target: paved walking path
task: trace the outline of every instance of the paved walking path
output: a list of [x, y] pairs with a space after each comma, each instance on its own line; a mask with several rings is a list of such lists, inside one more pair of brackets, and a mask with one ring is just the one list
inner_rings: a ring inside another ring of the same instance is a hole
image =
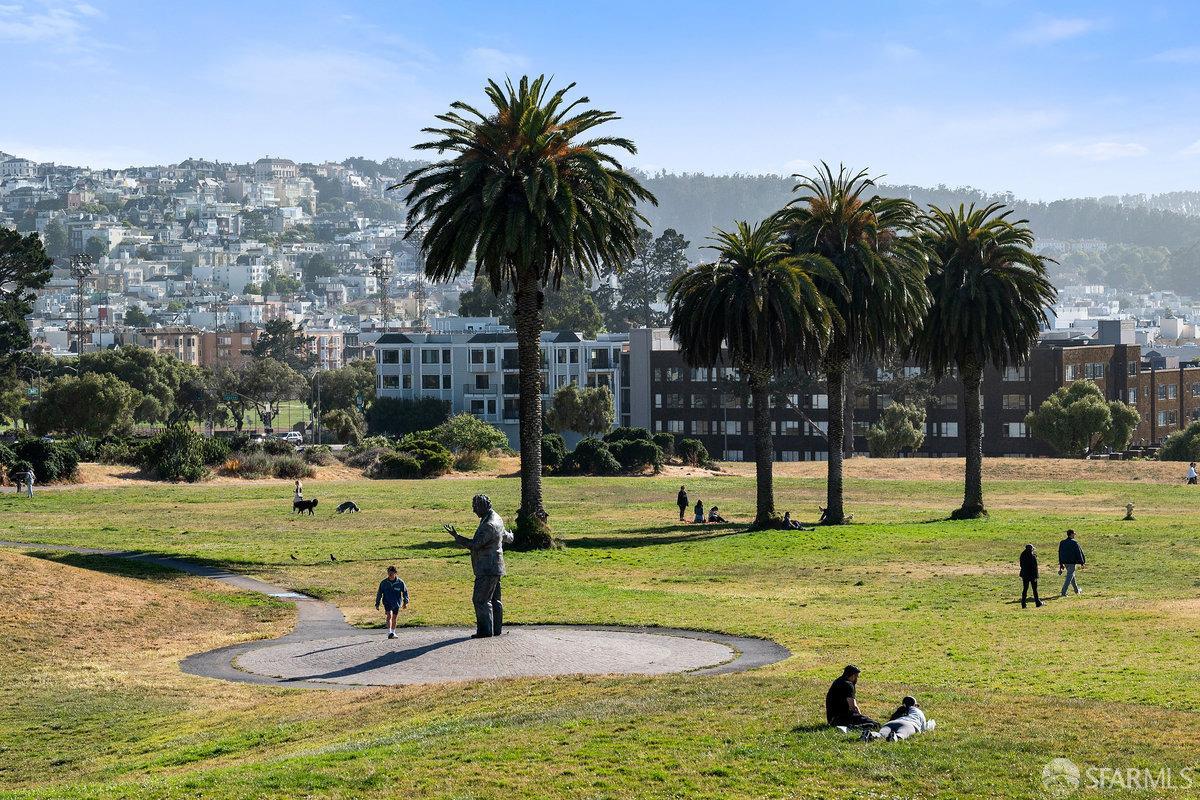
[[397, 639], [389, 640], [383, 631], [367, 632], [348, 624], [336, 605], [246, 576], [182, 559], [120, 550], [1, 541], [1, 547], [98, 555], [136, 560], [215, 580], [237, 588], [258, 592], [296, 604], [299, 620], [291, 633], [277, 639], [250, 641], [191, 656], [181, 662], [181, 670], [190, 674], [246, 683], [327, 689], [579, 674], [624, 674], [653, 675], [683, 672], [706, 675], [743, 671], [781, 661], [791, 653], [773, 641], [688, 630], [611, 626], [509, 625], [501, 638], [471, 640], [473, 629], [452, 627], [404, 627], [397, 630]]

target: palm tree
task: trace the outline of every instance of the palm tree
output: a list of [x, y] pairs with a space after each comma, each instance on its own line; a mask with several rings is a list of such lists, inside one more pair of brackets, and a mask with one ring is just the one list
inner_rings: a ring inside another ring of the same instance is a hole
[[829, 422], [828, 429], [827, 503], [824, 520], [831, 525], [844, 523], [843, 478], [846, 402], [846, 377], [851, 361], [872, 357], [907, 341], [929, 304], [924, 281], [928, 265], [919, 241], [914, 235], [918, 217], [916, 206], [907, 200], [884, 198], [866, 192], [875, 185], [865, 170], [854, 174], [842, 166], [836, 176], [824, 162], [814, 178], [801, 176], [794, 190], [801, 193], [780, 214], [794, 253], [822, 255], [837, 269], [841, 279], [841, 291], [819, 283], [823, 291], [834, 299], [843, 326], [832, 338], [822, 363], [827, 385]]
[[966, 470], [963, 506], [952, 514], [953, 518], [975, 518], [985, 514], [982, 481], [982, 435], [980, 389], [984, 367], [990, 364], [1001, 369], [1023, 363], [1046, 320], [1045, 309], [1054, 302], [1057, 293], [1047, 277], [1046, 259], [1030, 251], [1035, 239], [1025, 220], [1008, 221], [1011, 210], [996, 202], [978, 210], [974, 207], [945, 211], [933, 205], [921, 226], [921, 236], [930, 255], [930, 271], [926, 283], [932, 299], [931, 311], [911, 343], [911, 352], [938, 377], [955, 367], [963, 384]]
[[828, 286], [838, 286], [840, 276], [829, 262], [818, 256], [792, 257], [774, 218], [755, 226], [740, 221], [733, 232], [718, 230], [712, 240], [719, 259], [687, 270], [672, 283], [667, 296], [671, 309], [671, 335], [678, 341], [684, 361], [693, 366], [711, 367], [726, 359], [746, 376], [753, 407], [757, 490], [755, 527], [771, 527], [776, 519], [773, 490], [773, 448], [770, 409], [770, 380], [784, 368], [816, 363], [840, 321], [832, 304], [818, 287], [818, 281]]
[[618, 118], [611, 111], [581, 110], [589, 98], [565, 99], [574, 84], [552, 93], [546, 77], [521, 78], [518, 85], [489, 81], [484, 91], [492, 107], [483, 112], [463, 102], [454, 102], [448, 112], [437, 117], [445, 126], [423, 130], [434, 138], [415, 147], [454, 155], [408, 174], [399, 186], [407, 186], [409, 232], [423, 230], [420, 246], [428, 278], [441, 281], [453, 279], [474, 259], [475, 276], [485, 278], [494, 294], [512, 291], [518, 344], [521, 470], [521, 503], [517, 519], [517, 547], [551, 547], [542, 497], [541, 470], [542, 403], [540, 337], [542, 332], [544, 289], [558, 289], [564, 274], [593, 275], [604, 263], [621, 263], [636, 249], [638, 222], [646, 223], [636, 209], [636, 203], [657, 201], [607, 150], [637, 151], [630, 139], [590, 134], [598, 126]]

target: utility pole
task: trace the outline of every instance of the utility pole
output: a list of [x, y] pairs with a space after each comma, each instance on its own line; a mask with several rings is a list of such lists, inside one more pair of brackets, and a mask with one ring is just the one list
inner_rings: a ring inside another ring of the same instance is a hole
[[77, 285], [78, 314], [77, 321], [77, 354], [81, 357], [84, 352], [83, 338], [84, 334], [84, 313], [85, 309], [84, 294], [87, 280], [91, 276], [93, 260], [89, 254], [73, 254], [70, 258], [70, 267], [72, 276], [76, 279]]
[[371, 257], [371, 270], [377, 281], [379, 294], [379, 302], [384, 332], [388, 330], [389, 305], [388, 288], [393, 269], [393, 260], [390, 253], [386, 252], [384, 254]]

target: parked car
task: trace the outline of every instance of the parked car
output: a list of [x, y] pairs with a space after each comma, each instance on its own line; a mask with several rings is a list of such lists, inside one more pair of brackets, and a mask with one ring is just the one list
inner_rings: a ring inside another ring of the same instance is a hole
[[292, 444], [298, 446], [303, 445], [304, 441], [302, 434], [297, 431], [289, 431], [280, 435], [279, 438]]

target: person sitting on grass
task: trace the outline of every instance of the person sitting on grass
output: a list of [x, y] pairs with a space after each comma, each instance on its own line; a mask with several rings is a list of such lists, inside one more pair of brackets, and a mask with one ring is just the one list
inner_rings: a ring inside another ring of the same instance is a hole
[[399, 610], [407, 608], [409, 601], [409, 595], [404, 581], [398, 577], [396, 566], [388, 566], [387, 571], [387, 577], [380, 582], [375, 601], [375, 607], [378, 611], [382, 602], [385, 612], [389, 639], [395, 639], [395, 631]]
[[699, 524], [705, 524], [705, 512], [703, 502], [698, 499], [695, 504], [694, 509], [694, 523]]
[[792, 520], [790, 516], [790, 511], [786, 511], [782, 521], [782, 528], [788, 530], [801, 530], [801, 524]]
[[920, 733], [935, 729], [936, 723], [932, 720], [928, 720], [914, 697], [906, 695], [902, 700], [901, 704], [892, 715], [889, 721], [882, 726], [878, 732], [869, 732], [865, 738], [869, 740], [881, 739], [890, 742], [903, 740]]
[[844, 729], [877, 730], [880, 726], [876, 721], [862, 714], [856, 700], [856, 687], [861, 671], [856, 665], [846, 665], [842, 675], [831, 684], [825, 699], [827, 721], [829, 725]]
[[708, 517], [708, 523], [727, 523], [727, 520], [719, 514], [719, 509], [717, 506], [713, 506], [710, 511]]

